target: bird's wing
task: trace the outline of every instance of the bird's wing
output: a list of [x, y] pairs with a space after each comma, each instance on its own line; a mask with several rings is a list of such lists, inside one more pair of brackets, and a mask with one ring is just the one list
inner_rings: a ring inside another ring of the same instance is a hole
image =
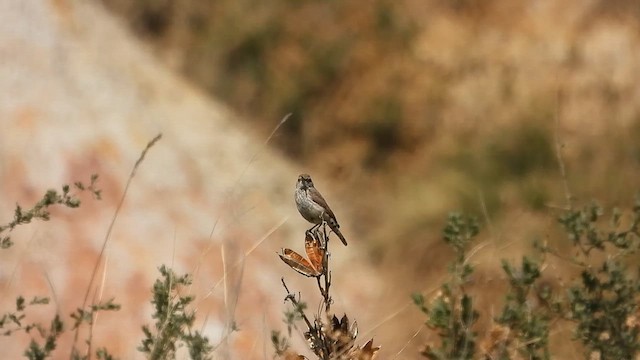
[[311, 199], [313, 201], [324, 208], [325, 209], [325, 213], [335, 220], [336, 220], [337, 223], [337, 220], [333, 212], [330, 208], [326, 201], [317, 189], [313, 188], [310, 188], [308, 192]]

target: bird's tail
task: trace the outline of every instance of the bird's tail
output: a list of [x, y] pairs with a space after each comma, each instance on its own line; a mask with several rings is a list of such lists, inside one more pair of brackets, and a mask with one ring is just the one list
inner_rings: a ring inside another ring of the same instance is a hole
[[344, 245], [347, 246], [347, 242], [345, 238], [341, 233], [339, 229], [335, 229], [334, 231], [338, 236]]
[[345, 246], [347, 246], [347, 242], [345, 238], [339, 230], [340, 226], [337, 222], [335, 218], [330, 216], [327, 216], [324, 220], [329, 226], [329, 227], [340, 239]]
[[337, 235], [345, 246], [347, 246], [347, 242], [345, 238], [339, 229], [339, 225], [335, 224], [332, 222], [330, 222], [330, 227], [333, 232]]

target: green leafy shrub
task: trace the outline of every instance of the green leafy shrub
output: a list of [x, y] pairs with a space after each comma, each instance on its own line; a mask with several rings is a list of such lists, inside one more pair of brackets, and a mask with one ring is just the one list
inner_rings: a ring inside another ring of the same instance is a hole
[[[413, 295], [414, 302], [427, 316], [427, 325], [441, 338], [438, 345], [428, 344], [422, 354], [430, 359], [553, 359], [548, 343], [555, 323], [561, 322], [570, 326], [574, 334], [573, 340], [580, 343], [588, 359], [635, 359], [640, 349], [640, 273], [635, 261], [640, 244], [640, 199], [636, 201], [630, 212], [626, 213], [614, 208], [608, 221], [602, 220], [605, 212], [596, 202], [577, 210], [570, 208], [557, 217], [576, 255], [570, 257], [546, 244], [534, 244], [538, 260], [531, 256], [523, 256], [519, 266], [502, 259], [502, 266], [508, 285], [503, 301], [502, 312], [493, 319], [495, 327], [486, 333], [483, 346], [476, 346], [477, 332], [474, 326], [479, 317], [485, 315], [473, 308], [473, 297], [464, 287], [473, 271], [473, 267], [467, 264], [466, 251], [478, 232], [478, 227], [471, 218], [456, 214], [450, 216], [444, 231], [444, 241], [453, 248], [455, 255], [450, 266], [450, 277], [441, 287], [436, 297], [428, 302], [422, 294]], [[570, 284], [557, 291], [543, 278], [546, 256], [554, 256], [567, 265], [580, 267], [579, 276], [570, 280]]]
[[[640, 246], [640, 200], [636, 200], [629, 219], [625, 221], [627, 225], [623, 227], [623, 213], [617, 209], [613, 210], [605, 230], [601, 222], [604, 211], [600, 206], [594, 203], [579, 210], [570, 210], [559, 219], [573, 244], [579, 251], [579, 257], [576, 261], [582, 268], [579, 281], [568, 289], [569, 317], [576, 325], [576, 337], [583, 345], [589, 356], [597, 356], [604, 359], [634, 359], [640, 349], [640, 327], [638, 321], [640, 281], [637, 265], [633, 256]], [[592, 252], [598, 252], [605, 256], [593, 256]]]
[[476, 351], [476, 341], [477, 333], [472, 329], [479, 315], [473, 306], [473, 299], [464, 287], [469, 280], [469, 276], [473, 273], [473, 267], [466, 262], [466, 256], [469, 246], [479, 231], [479, 226], [474, 218], [458, 214], [451, 214], [444, 230], [444, 241], [455, 251], [455, 257], [449, 268], [450, 280], [442, 285], [439, 294], [428, 306], [423, 294], [413, 294], [414, 303], [428, 316], [427, 324], [430, 329], [436, 331], [441, 340], [439, 345], [427, 345], [421, 354], [430, 359], [472, 359]]
[[211, 354], [214, 349], [207, 338], [199, 332], [192, 329], [195, 321], [195, 312], [187, 308], [193, 301], [195, 297], [187, 295], [180, 295], [178, 289], [181, 287], [190, 285], [192, 281], [189, 274], [178, 276], [170, 269], [163, 265], [159, 269], [161, 276], [155, 283], [153, 287], [153, 298], [151, 302], [155, 308], [152, 318], [156, 320], [154, 326], [155, 332], [145, 325], [142, 329], [145, 337], [142, 341], [142, 345], [138, 348], [141, 352], [145, 353], [149, 359], [174, 359], [176, 351], [181, 344], [185, 344], [192, 359], [213, 359]]

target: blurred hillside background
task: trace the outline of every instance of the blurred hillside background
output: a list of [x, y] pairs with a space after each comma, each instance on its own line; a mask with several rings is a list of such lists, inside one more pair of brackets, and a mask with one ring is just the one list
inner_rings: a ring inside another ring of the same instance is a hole
[[[490, 251], [486, 256], [496, 258], [529, 249], [531, 240], [547, 236], [553, 229], [554, 207], [565, 206], [565, 193], [556, 155], [556, 144], [562, 147], [570, 192], [580, 203], [599, 198], [605, 205], [627, 205], [638, 188], [640, 147], [640, 4], [633, 0], [556, 1], [462, 0], [375, 0], [364, 4], [360, 1], [212, 0], [141, 1], [103, 0], [107, 7], [121, 16], [135, 33], [150, 44], [162, 60], [242, 115], [243, 120], [266, 135], [285, 113], [294, 113], [274, 142], [282, 154], [333, 181], [330, 186], [348, 203], [353, 226], [347, 230], [355, 241], [366, 244], [368, 262], [396, 285], [389, 295], [401, 297], [424, 286], [445, 268], [439, 234], [446, 212], [457, 209], [485, 215], [485, 227], [500, 252]], [[405, 333], [393, 340], [403, 342]]]
[[481, 211], [479, 198], [484, 199], [487, 212], [498, 224], [517, 214], [526, 218], [547, 217], [550, 205], [562, 205], [564, 194], [555, 149], [557, 135], [567, 164], [567, 180], [576, 199], [600, 198], [607, 203], [619, 203], [635, 190], [640, 153], [637, 139], [640, 132], [640, 5], [635, 1], [526, 1], [488, 0], [399, 1], [375, 0], [364, 6], [358, 1], [311, 1], [165, 0], [139, 1], [103, 0], [107, 7], [121, 16], [135, 33], [148, 42], [163, 61], [234, 109], [244, 121], [267, 135], [285, 113], [294, 113], [274, 141], [282, 154], [330, 179], [342, 198], [348, 199], [356, 229], [350, 229], [368, 244], [372, 260], [393, 259], [419, 253], [414, 266], [425, 266], [419, 259], [430, 256], [432, 238], [437, 236], [443, 214], [452, 209]]
[[[477, 214], [483, 223], [482, 240], [489, 244], [474, 256], [480, 290], [488, 293], [500, 287], [499, 258], [513, 259], [529, 249], [533, 239], [552, 239], [559, 233], [553, 217], [566, 205], [564, 179], [577, 205], [597, 198], [606, 206], [629, 206], [638, 188], [640, 157], [640, 4], [633, 0], [528, 0], [397, 0], [348, 1], [147, 0], [101, 0], [163, 63], [239, 116], [227, 117], [261, 144], [286, 113], [293, 114], [271, 141], [276, 156], [290, 159], [286, 171], [317, 173], [324, 196], [340, 204], [337, 212], [350, 245], [334, 252], [351, 252], [349, 260], [371, 270], [361, 271], [384, 284], [367, 302], [371, 331], [389, 358], [409, 344], [398, 358], [417, 358], [417, 349], [434, 335], [425, 330], [412, 339], [423, 321], [409, 302], [410, 292], [434, 289], [445, 272], [450, 252], [441, 242], [441, 230], [447, 213], [456, 209]], [[263, 178], [291, 188], [276, 188], [288, 197], [296, 178], [284, 179]], [[368, 292], [354, 279], [343, 291], [358, 294]], [[566, 180], [560, 175], [558, 148], [566, 165]], [[350, 277], [349, 267], [345, 264], [334, 276]], [[66, 0], [51, 1], [64, 10]], [[580, 351], [565, 347], [561, 350], [573, 355]], [[500, 306], [489, 301], [487, 308]]]

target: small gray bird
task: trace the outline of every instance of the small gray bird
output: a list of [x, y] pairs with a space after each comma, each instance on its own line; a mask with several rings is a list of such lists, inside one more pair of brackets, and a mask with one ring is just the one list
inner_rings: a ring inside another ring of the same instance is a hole
[[347, 241], [341, 233], [339, 229], [339, 225], [333, 212], [319, 191], [315, 187], [309, 174], [301, 174], [298, 178], [295, 193], [295, 199], [298, 211], [306, 220], [318, 226], [325, 220], [330, 228], [340, 239], [346, 247]]

